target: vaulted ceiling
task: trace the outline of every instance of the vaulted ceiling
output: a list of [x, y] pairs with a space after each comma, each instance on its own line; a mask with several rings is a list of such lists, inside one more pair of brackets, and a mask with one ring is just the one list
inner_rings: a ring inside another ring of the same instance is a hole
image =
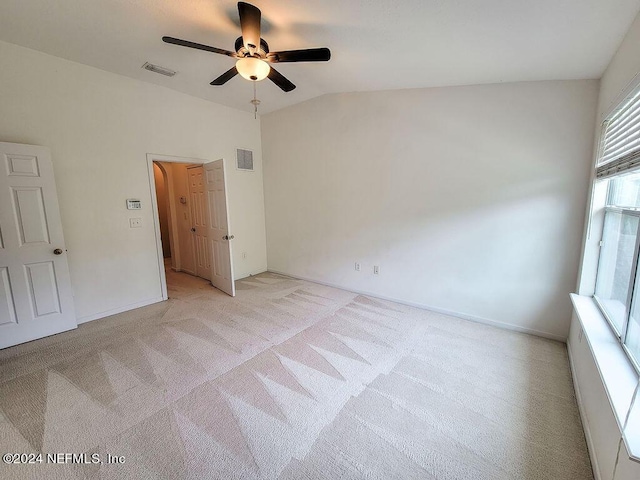
[[[333, 54], [329, 63], [280, 64], [277, 69], [298, 86], [293, 92], [285, 93], [268, 80], [257, 83], [258, 96], [262, 101], [261, 112], [265, 113], [327, 93], [540, 80], [599, 78], [640, 8], [639, 0], [248, 0], [262, 10], [262, 35], [273, 51], [328, 46]], [[163, 43], [160, 37], [167, 35], [230, 50], [240, 34], [236, 1], [228, 0], [1, 0], [0, 5], [0, 39], [84, 64], [163, 86], [235, 108], [251, 111], [250, 100], [253, 94], [251, 83], [238, 76], [222, 87], [209, 86], [209, 82], [234, 65], [231, 58]], [[141, 69], [145, 61], [178, 71], [175, 77], [169, 78]]]

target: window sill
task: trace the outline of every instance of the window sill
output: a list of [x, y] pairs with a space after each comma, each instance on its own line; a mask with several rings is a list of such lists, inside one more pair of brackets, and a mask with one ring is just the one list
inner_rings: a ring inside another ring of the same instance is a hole
[[640, 398], [637, 399], [627, 421], [627, 416], [639, 379], [637, 373], [604, 317], [591, 297], [571, 294], [571, 299], [576, 313], [582, 327], [582, 331], [589, 345], [619, 428], [622, 433], [626, 422], [626, 429], [623, 434], [624, 442], [631, 459], [640, 462]]

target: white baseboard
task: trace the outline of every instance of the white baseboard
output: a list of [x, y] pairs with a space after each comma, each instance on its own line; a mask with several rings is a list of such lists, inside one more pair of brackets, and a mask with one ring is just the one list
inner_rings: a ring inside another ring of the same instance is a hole
[[77, 318], [77, 323], [80, 324], [99, 319], [109, 316], [121, 313], [146, 306], [156, 303], [164, 301], [162, 297], [155, 297], [157, 298], [150, 299], [143, 301], [119, 307], [105, 311]]
[[[493, 326], [522, 333], [530, 334], [562, 342], [566, 342], [566, 338], [550, 333], [501, 322], [481, 317], [439, 308], [424, 304], [381, 295], [367, 291], [359, 290], [348, 287], [319, 280], [290, 274], [271, 269], [265, 271], [277, 274], [324, 285], [365, 295], [384, 300], [392, 301], [397, 303], [463, 319]], [[105, 311], [77, 318], [77, 323], [80, 324], [160, 302], [166, 300], [161, 297], [155, 298], [119, 307]], [[250, 274], [247, 278], [257, 274]]]
[[581, 394], [577, 380], [570, 343], [567, 341], [567, 348], [571, 373], [575, 393], [583, 429], [584, 431], [593, 472], [595, 480], [601, 480], [600, 471], [595, 453], [595, 449], [587, 417], [585, 413]]
[[[77, 318], [76, 320], [78, 325], [84, 323], [100, 319], [106, 317], [146, 306], [167, 300], [161, 297], [157, 297], [155, 298], [119, 307], [105, 311]], [[248, 278], [257, 274], [266, 272], [266, 270], [260, 272], [247, 274], [247, 276], [243, 278]], [[189, 273], [185, 270], [173, 270], [175, 271]], [[234, 280], [241, 280], [242, 278], [237, 278]]]
[[265, 269], [261, 270], [257, 272], [252, 272], [244, 274], [241, 274], [244, 276], [238, 277], [234, 277], [234, 281], [243, 280], [243, 279], [247, 279], [253, 276], [259, 275], [259, 274], [268, 272], [270, 271], [265, 268]]
[[356, 293], [394, 302], [405, 305], [418, 308], [475, 322], [489, 325], [504, 329], [525, 333], [566, 343], [567, 338], [559, 335], [506, 323], [468, 314], [448, 310], [424, 304], [386, 296], [366, 291], [354, 289], [350, 287], [305, 277], [290, 274], [268, 268], [268, 272], [293, 278], [307, 281]]

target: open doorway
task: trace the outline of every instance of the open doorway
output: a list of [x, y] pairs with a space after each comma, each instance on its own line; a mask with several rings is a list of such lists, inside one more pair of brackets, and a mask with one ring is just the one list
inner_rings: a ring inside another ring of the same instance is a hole
[[154, 182], [156, 192], [158, 215], [160, 230], [162, 254], [165, 267], [165, 270], [171, 267], [172, 260], [171, 235], [171, 220], [169, 214], [168, 180], [165, 168], [158, 162], [153, 162]]
[[231, 261], [231, 241], [234, 237], [229, 234], [229, 225], [223, 160], [208, 162], [196, 159], [155, 155], [148, 155], [150, 182], [153, 204], [159, 271], [163, 298], [167, 300], [167, 273], [178, 272], [210, 280], [213, 285], [231, 296], [235, 294]]

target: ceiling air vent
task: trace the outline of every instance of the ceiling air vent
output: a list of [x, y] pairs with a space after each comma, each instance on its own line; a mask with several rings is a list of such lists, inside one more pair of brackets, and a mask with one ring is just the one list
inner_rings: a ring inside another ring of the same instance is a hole
[[237, 167], [239, 170], [252, 171], [254, 170], [253, 161], [253, 153], [251, 150], [241, 149], [237, 149]]
[[176, 73], [175, 71], [156, 65], [147, 62], [141, 67], [149, 71], [170, 77], [173, 77]]

